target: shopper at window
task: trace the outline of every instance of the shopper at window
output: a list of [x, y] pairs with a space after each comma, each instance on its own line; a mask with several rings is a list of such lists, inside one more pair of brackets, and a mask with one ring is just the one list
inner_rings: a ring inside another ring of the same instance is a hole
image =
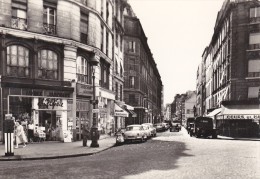
[[23, 126], [21, 125], [21, 121], [17, 121], [16, 124], [16, 129], [15, 133], [16, 139], [16, 147], [14, 148], [18, 148], [18, 144], [20, 143], [23, 143], [23, 147], [26, 147], [26, 141], [27, 143], [26, 137]]

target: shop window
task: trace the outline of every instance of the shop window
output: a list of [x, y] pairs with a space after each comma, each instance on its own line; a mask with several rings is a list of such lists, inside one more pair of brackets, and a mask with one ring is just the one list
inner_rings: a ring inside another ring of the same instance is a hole
[[50, 50], [42, 50], [38, 52], [38, 78], [47, 79], [52, 79], [57, 80], [58, 78], [58, 58], [56, 53]]
[[88, 60], [80, 56], [78, 57], [77, 58], [77, 81], [79, 82], [88, 83], [86, 84], [91, 84], [91, 70]]
[[18, 0], [13, 0], [12, 3], [12, 14], [11, 23], [11, 27], [14, 28], [22, 30], [27, 30], [27, 0], [22, 0], [16, 1]]
[[14, 45], [7, 47], [7, 65], [6, 72], [7, 76], [24, 77], [28, 77], [30, 76], [29, 59], [29, 50], [26, 48], [22, 46]]
[[80, 35], [81, 41], [82, 43], [87, 44], [88, 34], [88, 18], [89, 18], [88, 14], [82, 13], [81, 14], [80, 29], [81, 37]]
[[52, 35], [56, 34], [56, 6], [58, 5], [48, 2], [44, 2], [43, 13], [43, 25], [44, 33], [50, 34]]

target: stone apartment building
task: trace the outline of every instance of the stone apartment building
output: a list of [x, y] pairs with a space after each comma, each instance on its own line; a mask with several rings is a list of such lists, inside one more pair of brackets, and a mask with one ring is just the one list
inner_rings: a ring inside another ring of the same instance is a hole
[[206, 84], [205, 89], [206, 96], [205, 113], [212, 111], [212, 113], [206, 115], [212, 115], [216, 122], [216, 124], [222, 134], [234, 136], [258, 136], [259, 130], [259, 123], [260, 117], [257, 111], [258, 105], [260, 82], [260, 59], [259, 55], [260, 43], [260, 2], [256, 0], [226, 0], [218, 13], [212, 38], [207, 48], [205, 49], [202, 61], [204, 68], [202, 68], [201, 75], [204, 73], [206, 74], [205, 80]]
[[[93, 84], [92, 75], [95, 75], [95, 86], [96, 96], [99, 101], [100, 112], [98, 116], [98, 121], [101, 133], [110, 133], [113, 123], [115, 93], [113, 90], [113, 59], [114, 55], [113, 42], [114, 33], [113, 28], [113, 15], [114, 1], [108, 0], [72, 0], [68, 1], [62, 0], [1, 0], [0, 5], [0, 70], [1, 82], [0, 80], [1, 98], [1, 131], [3, 128], [3, 121], [5, 114], [11, 113], [16, 118], [24, 121], [32, 119], [33, 123], [37, 126], [37, 130], [47, 131], [47, 127], [59, 128], [60, 132], [59, 139], [63, 141], [63, 133], [69, 130], [73, 131], [74, 139], [80, 139], [81, 125], [87, 121], [92, 126], [92, 105], [90, 102], [93, 96]], [[98, 61], [99, 65], [95, 68], [90, 66], [92, 61]], [[123, 65], [120, 60], [118, 58], [118, 64]], [[122, 95], [118, 98], [122, 99]]]
[[163, 88], [161, 78], [151, 51], [147, 42], [147, 38], [145, 34], [139, 19], [135, 15], [130, 5], [125, 10], [125, 22], [124, 26], [125, 30], [124, 41], [124, 71], [125, 69], [124, 78], [124, 101], [134, 107], [134, 111], [138, 116], [128, 121], [128, 123], [139, 123], [139, 124], [147, 122], [152, 123], [156, 123], [157, 121], [161, 121], [162, 111], [162, 93]]

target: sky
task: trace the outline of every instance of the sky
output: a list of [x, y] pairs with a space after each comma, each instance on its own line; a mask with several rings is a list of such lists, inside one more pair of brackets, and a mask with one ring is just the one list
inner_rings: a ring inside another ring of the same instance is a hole
[[203, 50], [209, 45], [213, 34], [218, 11], [221, 9], [224, 0], [128, 0], [133, 9], [133, 10], [140, 21], [144, 30], [145, 34], [148, 39], [148, 44], [152, 53], [162, 80], [164, 87], [164, 104], [172, 103], [176, 94], [182, 94], [189, 90], [196, 90], [196, 77], [198, 66], [201, 63]]

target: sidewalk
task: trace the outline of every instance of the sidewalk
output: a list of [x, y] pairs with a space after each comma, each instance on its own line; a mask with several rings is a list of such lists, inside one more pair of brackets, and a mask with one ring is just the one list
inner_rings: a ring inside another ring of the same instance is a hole
[[22, 160], [30, 160], [51, 159], [64, 158], [90, 155], [101, 152], [114, 146], [115, 144], [115, 137], [103, 137], [98, 141], [99, 145], [99, 147], [97, 148], [93, 148], [89, 147], [91, 143], [91, 140], [88, 140], [87, 147], [83, 147], [82, 142], [82, 141], [71, 142], [69, 143], [64, 143], [56, 141], [51, 142], [45, 141], [45, 142], [29, 144], [24, 148], [20, 144], [18, 149], [14, 149], [14, 156], [6, 157], [5, 154], [5, 148], [4, 144], [0, 145], [0, 163], [1, 161]]
[[237, 140], [252, 141], [260, 141], [260, 138], [242, 138], [236, 137], [238, 138], [234, 137], [230, 137], [218, 135], [218, 139], [229, 140]]

